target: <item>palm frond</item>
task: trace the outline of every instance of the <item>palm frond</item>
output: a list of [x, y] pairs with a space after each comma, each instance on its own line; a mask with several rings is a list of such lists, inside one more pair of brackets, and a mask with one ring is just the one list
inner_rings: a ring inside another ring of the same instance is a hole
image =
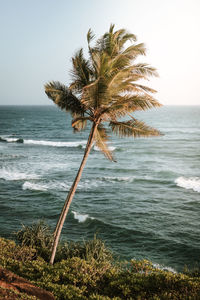
[[87, 35], [87, 39], [88, 45], [89, 45], [91, 41], [95, 38], [95, 34], [92, 32], [91, 27], [88, 31]]
[[[130, 60], [129, 63], [125, 63], [127, 64], [127, 66], [121, 68], [117, 65], [113, 65], [112, 67], [113, 69], [111, 75], [108, 79], [108, 85], [109, 89], [113, 89], [114, 92], [115, 90], [115, 94], [125, 92], [123, 91], [128, 91], [130, 90], [130, 86], [132, 83], [132, 85], [139, 80], [144, 79], [145, 79], [144, 74], [138, 74], [140, 73], [135, 71], [135, 65], [129, 65], [130, 64]], [[122, 67], [122, 63], [123, 63], [122, 61], [121, 65]], [[147, 79], [147, 75], [145, 75], [146, 77]]]
[[125, 29], [121, 29], [117, 31], [114, 32], [114, 24], [111, 24], [110, 27], [109, 31], [104, 34], [99, 40], [97, 40], [95, 48], [97, 51], [102, 52], [102, 51], [108, 54], [112, 58], [119, 54], [121, 52], [122, 52], [124, 45], [127, 41], [134, 42], [132, 41], [136, 41], [136, 37], [134, 34], [130, 33], [128, 33]]
[[63, 110], [69, 111], [73, 114], [77, 114], [82, 115], [84, 114], [84, 108], [83, 104], [81, 104], [78, 98], [72, 94], [71, 90], [64, 85], [57, 81], [53, 81], [48, 83], [45, 85], [45, 92], [49, 98]]
[[70, 90], [71, 89], [77, 93], [81, 93], [82, 92], [82, 88], [90, 82], [91, 78], [91, 77], [93, 73], [91, 69], [90, 62], [86, 59], [84, 58], [83, 53], [83, 49], [81, 48], [75, 55], [72, 59], [72, 62], [73, 68], [71, 71], [72, 80], [73, 80], [70, 86]]
[[133, 119], [125, 122], [121, 122], [111, 121], [109, 125], [114, 133], [120, 137], [129, 137], [131, 136], [135, 138], [138, 137], [143, 137], [158, 136], [163, 135], [158, 130], [151, 127], [147, 125], [143, 122], [139, 121], [135, 119], [133, 120]]
[[113, 29], [114, 31], [115, 24], [111, 23], [110, 25], [109, 32], [111, 34], [113, 34]]
[[147, 94], [142, 94], [133, 96], [129, 94], [128, 95], [120, 96], [115, 96], [115, 97], [111, 103], [110, 101], [111, 105], [102, 111], [103, 118], [108, 119], [109, 114], [110, 115], [110, 119], [114, 118], [116, 119], [125, 116], [130, 113], [132, 113], [139, 110], [145, 110], [157, 107], [160, 107], [161, 105], [156, 99], [151, 96]]
[[89, 120], [92, 121], [92, 118], [88, 117], [76, 117], [78, 118], [74, 118], [72, 121], [72, 127], [73, 127], [75, 132], [80, 131], [85, 129], [87, 125], [87, 121]]
[[95, 110], [104, 105], [104, 100], [107, 100], [107, 94], [106, 96], [107, 91], [107, 87], [105, 81], [103, 77], [98, 77], [98, 79], [87, 86], [84, 87], [81, 101], [84, 105], [84, 106], [88, 108], [91, 107]]
[[130, 58], [128, 59], [136, 59], [138, 55], [145, 55], [146, 53], [146, 49], [144, 43], [139, 43], [141, 44], [135, 44], [130, 46], [123, 51], [122, 54], [127, 56], [128, 57]]
[[146, 92], [150, 93], [154, 94], [152, 93], [157, 93], [157, 91], [156, 90], [144, 85], [135, 83], [131, 83], [131, 84], [127, 86], [127, 91], [132, 92], [142, 93]]
[[108, 159], [115, 162], [115, 160], [112, 154], [112, 152], [107, 145], [108, 138], [109, 138], [106, 132], [106, 130], [102, 125], [98, 125], [97, 130], [95, 136], [95, 141], [96, 145], [99, 149], [105, 156]]
[[123, 96], [119, 96], [117, 102], [116, 100], [116, 104], [122, 104], [126, 106], [127, 105], [130, 109], [131, 111], [131, 107], [134, 106], [134, 108], [138, 108], [135, 110], [145, 110], [153, 108], [162, 106], [155, 98], [150, 95], [146, 93], [142, 93], [144, 94], [140, 94], [132, 95], [128, 94]]
[[128, 41], [132, 42], [136, 42], [137, 40], [137, 38], [135, 34], [130, 33], [125, 30], [123, 36], [120, 40], [121, 44], [120, 45], [121, 47], [125, 45], [124, 44]]
[[139, 74], [144, 76], [144, 78], [146, 77], [153, 76], [158, 77], [158, 73], [157, 73], [156, 69], [145, 63], [139, 63], [134, 66], [133, 74], [134, 73]]

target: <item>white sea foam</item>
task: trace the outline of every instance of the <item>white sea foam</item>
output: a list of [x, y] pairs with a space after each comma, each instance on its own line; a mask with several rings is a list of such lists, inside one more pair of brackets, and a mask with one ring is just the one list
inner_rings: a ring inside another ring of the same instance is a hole
[[[82, 147], [84, 150], [86, 147], [87, 141], [80, 141], [72, 142], [74, 141], [68, 142], [53, 141], [41, 140], [23, 139], [19, 138], [15, 138], [3, 137], [2, 140], [8, 142], [8, 143], [19, 142], [26, 144], [39, 145], [45, 146], [60, 147]], [[108, 149], [111, 151], [113, 151], [117, 148], [113, 146], [109, 146]], [[96, 151], [100, 151], [100, 149], [96, 146], [95, 146], [92, 148]]]
[[36, 174], [30, 174], [18, 171], [19, 170], [15, 170], [3, 168], [1, 169], [0, 170], [0, 178], [6, 180], [10, 181], [15, 180], [21, 180], [32, 179], [36, 179], [40, 177]]
[[[27, 181], [22, 185], [22, 189], [25, 190], [27, 189], [32, 190], [48, 191], [49, 190], [64, 191], [68, 192], [72, 184], [72, 182], [65, 182], [51, 181], [45, 182], [43, 181], [35, 183], [36, 182]], [[93, 181], [87, 180], [80, 182], [77, 188], [79, 190], [86, 190], [91, 189], [95, 187], [98, 187], [98, 181], [92, 180]]]
[[47, 187], [44, 186], [46, 185], [43, 185], [35, 183], [28, 182], [26, 181], [22, 186], [23, 190], [32, 190], [43, 191], [47, 191]]
[[32, 182], [28, 181], [27, 181], [22, 185], [22, 189], [25, 190], [33, 190], [44, 191], [53, 190], [64, 191], [68, 191], [70, 188], [70, 184], [68, 183], [60, 182], [50, 181], [46, 183], [43, 182], [39, 183]]
[[198, 177], [191, 177], [187, 178], [185, 177], [178, 177], [175, 181], [175, 182], [177, 185], [177, 186], [187, 189], [191, 189], [195, 191], [195, 192], [199, 192], [200, 194], [200, 178]]
[[[111, 151], [113, 151], [117, 148], [113, 146], [110, 146], [107, 148]], [[96, 151], [100, 151], [99, 147], [95, 146], [94, 147], [93, 149]]]
[[74, 219], [78, 220], [79, 223], [83, 223], [84, 222], [88, 219], [93, 219], [95, 218], [91, 217], [87, 214], [81, 214], [77, 212], [73, 211], [72, 212], [74, 216]]
[[111, 146], [108, 147], [110, 151], [114, 151], [116, 148], [117, 147]]
[[4, 137], [0, 137], [0, 141], [7, 142], [8, 143], [12, 143], [19, 142], [23, 143], [23, 139], [14, 137], [10, 137], [2, 136]]
[[[22, 187], [23, 191], [28, 189], [30, 190], [47, 191], [49, 190], [64, 191], [68, 192], [72, 184], [72, 182], [66, 181], [61, 182], [52, 180], [48, 181], [41, 180], [40, 182], [31, 181], [27, 181], [23, 183]], [[80, 190], [89, 190], [97, 188], [100, 186], [105, 186], [107, 181], [108, 182], [114, 183], [119, 182], [132, 182], [135, 178], [130, 176], [131, 177], [103, 177], [98, 179], [88, 180], [90, 179], [81, 180], [78, 185], [77, 189]], [[22, 179], [28, 179], [25, 175]], [[33, 179], [35, 178], [31, 178], [29, 179]]]
[[45, 146], [62, 147], [77, 147], [86, 145], [86, 141], [69, 142], [65, 142], [51, 141], [38, 140], [34, 140], [28, 139], [30, 140], [24, 140], [24, 144], [42, 145]]
[[101, 178], [106, 181], [113, 182], [117, 182], [115, 181], [120, 182], [122, 181], [127, 182], [133, 182], [135, 178], [134, 177], [134, 176], [117, 177], [112, 176], [109, 176]]
[[16, 138], [6, 138], [4, 139], [8, 142], [16, 142], [20, 139]]
[[154, 267], [161, 270], [166, 271], [172, 272], [173, 273], [177, 273], [176, 270], [170, 267], [165, 266], [155, 263], [154, 262], [153, 267]]

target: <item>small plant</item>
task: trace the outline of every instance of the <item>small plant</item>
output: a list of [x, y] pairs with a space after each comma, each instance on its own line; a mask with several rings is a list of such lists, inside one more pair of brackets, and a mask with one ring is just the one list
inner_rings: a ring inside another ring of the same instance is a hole
[[200, 279], [200, 265], [199, 263], [195, 263], [197, 264], [193, 267], [192, 268], [188, 268], [187, 266], [184, 267], [183, 272], [185, 274], [192, 277], [199, 277]]
[[53, 236], [51, 232], [50, 227], [42, 220], [41, 219], [38, 223], [34, 223], [30, 226], [28, 226], [22, 225], [22, 229], [15, 233], [16, 239], [19, 244], [23, 246], [28, 246], [37, 250], [37, 255], [43, 257], [45, 260], [49, 258], [49, 256], [53, 240]]
[[[113, 260], [113, 255], [111, 251], [106, 246], [104, 242], [100, 239], [95, 234], [93, 239], [88, 241], [78, 242], [65, 242], [60, 244], [57, 252], [55, 261], [58, 262], [65, 259], [76, 257], [89, 261], [93, 259], [98, 262], [111, 261]], [[52, 234], [49, 226], [41, 219], [38, 223], [34, 223], [29, 226], [22, 225], [22, 229], [15, 233], [16, 239], [19, 244], [23, 247], [29, 247], [35, 249], [36, 253], [35, 254], [36, 256], [40, 256], [46, 261], [50, 260], [49, 259], [51, 249], [53, 240], [53, 234]]]
[[93, 259], [98, 262], [108, 261], [112, 261], [113, 260], [113, 256], [111, 251], [106, 247], [104, 242], [100, 239], [99, 240], [95, 234], [93, 240], [85, 241], [83, 243], [77, 242], [64, 243], [62, 247], [62, 252], [63, 258], [67, 258], [78, 257], [83, 259], [89, 261]]

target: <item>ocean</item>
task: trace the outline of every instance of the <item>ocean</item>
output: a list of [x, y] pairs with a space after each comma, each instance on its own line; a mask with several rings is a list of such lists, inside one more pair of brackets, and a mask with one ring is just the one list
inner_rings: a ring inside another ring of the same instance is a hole
[[[98, 149], [94, 146], [90, 154], [62, 232], [62, 238], [71, 241], [81, 241], [93, 238], [94, 234], [103, 239], [106, 243], [122, 260], [137, 259], [149, 259], [156, 265], [173, 270], [181, 271], [185, 265], [191, 267], [200, 262], [200, 106], [165, 106], [160, 108], [136, 113], [135, 117], [160, 130], [164, 135], [159, 137], [134, 139], [130, 138], [121, 139], [115, 136], [111, 136], [109, 146], [114, 152], [116, 163], [108, 161]], [[71, 125], [71, 117], [53, 106], [0, 106], [0, 236], [8, 238], [12, 237], [14, 232], [21, 228], [22, 224], [29, 225], [42, 219], [54, 229], [66, 197], [80, 164], [90, 128], [83, 132], [74, 134]]]

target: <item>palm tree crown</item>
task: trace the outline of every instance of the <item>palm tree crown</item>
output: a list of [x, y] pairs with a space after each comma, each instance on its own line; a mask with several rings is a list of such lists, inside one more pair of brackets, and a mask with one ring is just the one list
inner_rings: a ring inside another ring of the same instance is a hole
[[[94, 36], [91, 30], [89, 30], [87, 36], [89, 55], [88, 59], [84, 58], [83, 49], [79, 50], [72, 59], [72, 63], [73, 67], [71, 72], [72, 82], [68, 87], [58, 82], [53, 81], [45, 85], [45, 91], [48, 97], [54, 101], [60, 108], [70, 112], [72, 116], [72, 126], [76, 132], [85, 129], [88, 120], [98, 124], [94, 139], [96, 144], [108, 159], [114, 160], [112, 153], [107, 146], [108, 134], [108, 129], [104, 127], [102, 123], [107, 122], [113, 133], [122, 137], [126, 136], [143, 137], [160, 135], [160, 131], [148, 126], [144, 123], [133, 118], [132, 113], [138, 110], [144, 110], [162, 105], [151, 95], [157, 91], [138, 83], [138, 81], [147, 79], [151, 76], [157, 76], [156, 70], [150, 66], [144, 63], [134, 63], [139, 55], [145, 55], [146, 50], [143, 43], [137, 44], [135, 35], [127, 32], [124, 28], [114, 32], [114, 25], [111, 25], [109, 31], [96, 41], [93, 47], [91, 45]], [[120, 118], [129, 115], [131, 120], [125, 121], [120, 121]], [[127, 42], [131, 44], [128, 48], [124, 47]]]

